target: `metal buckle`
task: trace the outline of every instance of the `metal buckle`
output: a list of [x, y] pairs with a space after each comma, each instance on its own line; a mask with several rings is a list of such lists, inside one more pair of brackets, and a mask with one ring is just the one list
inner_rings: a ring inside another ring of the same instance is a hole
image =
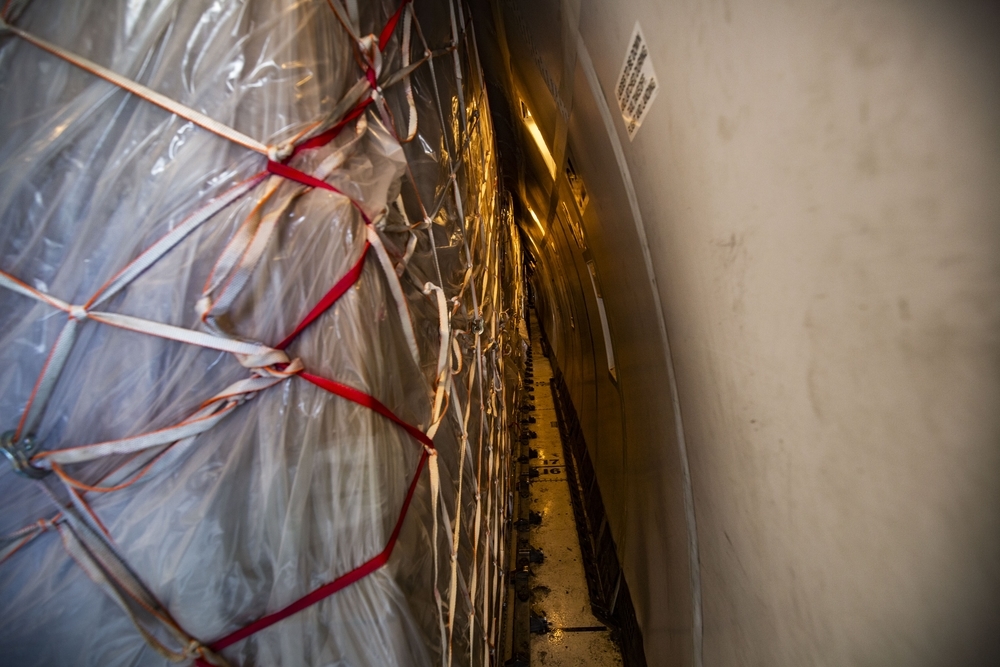
[[14, 440], [15, 432], [9, 431], [0, 436], [0, 452], [7, 458], [15, 472], [30, 479], [42, 479], [52, 471], [33, 466], [30, 461], [33, 451], [37, 448], [34, 436], [28, 435], [17, 441]]

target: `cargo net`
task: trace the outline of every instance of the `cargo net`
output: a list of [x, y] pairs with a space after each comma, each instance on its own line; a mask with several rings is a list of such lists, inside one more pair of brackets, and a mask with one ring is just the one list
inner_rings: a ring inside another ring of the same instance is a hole
[[0, 650], [12, 664], [146, 664], [166, 661], [208, 664], [492, 664], [499, 633], [510, 438], [523, 342], [517, 333], [522, 303], [519, 245], [506, 202], [498, 201], [491, 129], [471, 31], [459, 3], [410, 3], [300, 2], [36, 2], [6, 2], [0, 27], [0, 287], [3, 312], [0, 418], [12, 424], [0, 444], [9, 463], [0, 474], [5, 507], [0, 523]]

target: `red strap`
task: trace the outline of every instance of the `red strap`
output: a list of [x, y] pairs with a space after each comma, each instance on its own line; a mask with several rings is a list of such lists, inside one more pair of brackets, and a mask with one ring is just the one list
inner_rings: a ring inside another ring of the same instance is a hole
[[346, 196], [343, 192], [326, 182], [306, 173], [282, 163], [271, 160], [268, 160], [267, 167], [268, 172], [300, 183], [311, 187], [325, 189]]
[[370, 243], [366, 241], [358, 260], [348, 271], [326, 294], [285, 339], [278, 344], [275, 349], [283, 350], [306, 328], [331, 306], [358, 281], [362, 272], [367, 253], [370, 248]]
[[325, 182], [297, 169], [276, 161], [268, 160], [267, 167], [267, 171], [272, 174], [277, 175], [310, 187], [325, 189], [347, 197], [351, 203], [359, 212], [366, 224], [370, 225], [371, 221], [369, 217], [360, 205], [360, 204], [337, 188]]
[[368, 105], [373, 101], [371, 97], [366, 97], [350, 112], [340, 121], [328, 130], [297, 145], [292, 152], [292, 157], [304, 150], [318, 148], [326, 145], [332, 141], [348, 123], [360, 117]]
[[402, 15], [403, 10], [410, 0], [402, 0], [396, 11], [390, 18], [379, 35], [379, 49], [384, 52], [389, 40], [397, 25]]
[[[318, 602], [367, 576], [387, 563], [397, 542], [404, 520], [413, 497], [423, 468], [429, 455], [425, 450], [420, 458], [403, 503], [402, 508], [392, 533], [385, 548], [379, 554], [357, 567], [311, 592], [280, 610], [265, 616], [250, 624], [212, 643], [209, 648], [217, 652], [270, 626]], [[199, 658], [195, 663], [200, 667], [212, 667], [209, 663]]]
[[[285, 607], [254, 622], [212, 643], [210, 647], [213, 651], [220, 651], [328, 597], [374, 572], [388, 562], [397, 541], [424, 466], [434, 446], [433, 442], [423, 431], [404, 421], [373, 396], [343, 384], [302, 371], [299, 375], [314, 385], [369, 409], [398, 425], [424, 447], [392, 533], [384, 549], [376, 556], [332, 581], [314, 590]], [[370, 244], [366, 241], [359, 259], [295, 328], [276, 348], [284, 349], [307, 327], [336, 302], [360, 277]], [[291, 156], [305, 150], [321, 147], [332, 141], [347, 124], [359, 117], [373, 100], [368, 96], [339, 122], [328, 130], [296, 146]], [[323, 181], [283, 163], [268, 160], [267, 172], [313, 187], [324, 189], [346, 196], [342, 191]], [[379, 35], [379, 49], [384, 51], [409, 0], [403, 0]], [[372, 223], [357, 202], [348, 197], [368, 225]], [[372, 89], [376, 88], [374, 72], [370, 70], [365, 72]], [[206, 660], [199, 658], [194, 661], [200, 667], [212, 667]]]
[[[295, 146], [291, 156], [297, 155], [301, 151], [325, 146], [336, 137], [345, 125], [359, 117], [364, 111], [367, 106], [373, 102], [372, 97], [366, 97], [338, 123], [326, 131]], [[384, 52], [406, 6], [412, 0], [403, 0], [400, 4], [395, 13], [391, 16], [381, 32], [379, 38], [379, 49]], [[373, 90], [376, 84], [373, 71], [370, 76], [366, 71], [366, 75]]]
[[423, 446], [430, 449], [434, 449], [433, 441], [422, 431], [404, 421], [397, 416], [383, 404], [372, 396], [352, 387], [304, 371], [297, 374], [302, 378], [329, 392], [368, 408], [395, 423], [403, 429]]
[[[404, 421], [373, 396], [343, 384], [302, 371], [299, 375], [304, 379], [325, 390], [370, 409], [398, 425], [424, 447], [393, 530], [385, 547], [381, 552], [366, 562], [307, 594], [283, 608], [233, 632], [212, 643], [209, 648], [217, 652], [258, 632], [330, 596], [369, 575], [387, 563], [394, 549], [430, 450], [434, 449], [433, 441], [422, 431]], [[355, 283], [360, 275], [370, 245], [366, 242], [363, 252], [355, 266], [338, 282], [285, 340], [277, 347], [282, 349]], [[195, 662], [198, 667], [213, 667], [210, 663], [198, 657]]]

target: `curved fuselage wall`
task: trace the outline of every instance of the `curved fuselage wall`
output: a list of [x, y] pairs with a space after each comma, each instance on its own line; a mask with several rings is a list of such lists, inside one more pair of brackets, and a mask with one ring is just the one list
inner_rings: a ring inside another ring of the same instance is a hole
[[[985, 664], [996, 651], [1000, 625], [1000, 259], [1000, 58], [995, 10], [950, 4], [838, 2], [814, 5], [684, 2], [581, 2], [576, 58], [565, 58], [572, 3], [544, 3], [561, 26], [515, 22], [531, 10], [521, 3], [499, 3], [506, 25], [513, 95], [525, 97], [558, 163], [553, 193], [529, 132], [524, 132], [524, 197], [541, 219], [524, 223], [539, 264], [535, 279], [543, 322], [579, 413], [651, 664]], [[615, 86], [636, 20], [641, 25], [661, 89], [631, 142], [617, 106]], [[568, 188], [559, 132], [590, 197], [581, 215]], [[581, 249], [558, 206], [563, 201], [581, 222], [587, 250]], [[604, 331], [587, 263], [592, 261], [608, 322]], [[565, 85], [560, 67], [572, 63], [573, 86]], [[609, 334], [616, 366], [612, 376], [605, 347]], [[570, 112], [563, 122], [552, 90]]]

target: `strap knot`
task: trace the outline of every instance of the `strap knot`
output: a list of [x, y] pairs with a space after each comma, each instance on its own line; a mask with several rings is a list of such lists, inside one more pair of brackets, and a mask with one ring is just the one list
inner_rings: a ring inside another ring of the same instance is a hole
[[291, 377], [298, 374], [304, 369], [304, 365], [298, 357], [285, 364], [279, 364], [262, 367], [254, 369], [262, 375], [268, 375], [272, 377], [283, 378]]
[[184, 659], [189, 660], [200, 660], [212, 665], [219, 667], [227, 667], [228, 663], [219, 655], [195, 639], [191, 639], [182, 654]]
[[273, 374], [271, 370], [276, 367], [291, 368], [294, 364], [288, 357], [284, 351], [261, 346], [261, 351], [247, 354], [234, 354], [238, 362], [246, 368], [266, 374]]
[[0, 454], [7, 459], [16, 473], [32, 479], [40, 479], [49, 474], [50, 470], [37, 467], [32, 463], [37, 449], [37, 443], [32, 435], [24, 435], [19, 437], [15, 431], [9, 431], [0, 436]]
[[45, 518], [39, 518], [36, 523], [41, 532], [45, 532], [50, 529], [55, 528], [56, 524], [56, 520]]
[[213, 306], [212, 299], [208, 296], [203, 296], [195, 303], [195, 310], [201, 321], [205, 321]]
[[83, 321], [81, 320], [87, 319], [88, 315], [87, 310], [83, 306], [75, 305], [70, 305], [69, 309], [69, 313], [70, 317], [78, 321]]
[[276, 145], [269, 146], [267, 155], [268, 155], [269, 160], [276, 162], [282, 162], [290, 156], [291, 156], [294, 150], [294, 145], [290, 140]]

